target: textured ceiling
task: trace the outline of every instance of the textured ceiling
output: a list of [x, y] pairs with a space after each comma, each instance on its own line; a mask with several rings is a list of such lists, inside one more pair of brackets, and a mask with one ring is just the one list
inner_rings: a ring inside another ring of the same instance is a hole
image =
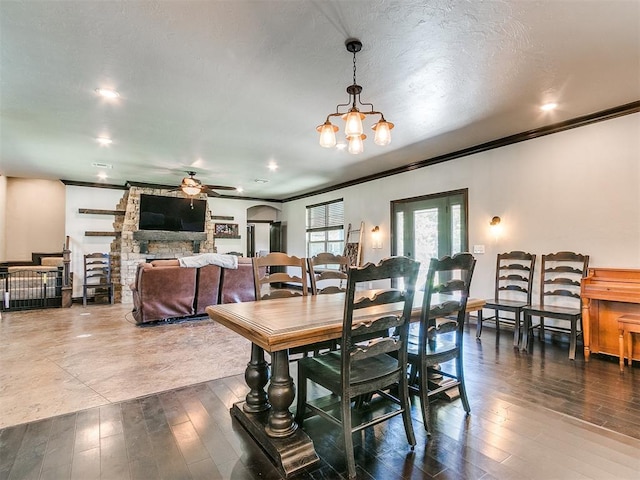
[[[283, 199], [543, 126], [640, 100], [640, 1], [607, 1], [477, 1], [294, 1], [38, 1], [0, 1], [0, 173], [12, 177], [58, 178], [83, 182], [98, 182], [96, 163], [112, 165], [105, 183], [122, 185], [127, 181], [177, 185], [186, 170], [195, 169], [203, 183], [244, 187], [246, 196]], [[365, 45], [357, 57], [357, 82], [363, 86], [362, 100], [373, 103], [395, 125], [390, 146], [375, 146], [371, 130], [361, 156], [319, 147], [315, 127], [348, 98], [344, 88], [352, 82], [352, 58], [343, 45], [348, 37], [358, 37]], [[97, 87], [111, 87], [121, 92], [118, 101], [108, 102], [94, 94]], [[551, 99], [560, 105], [554, 112], [543, 114], [537, 106]], [[94, 137], [111, 136], [114, 144], [101, 148]], [[279, 165], [275, 173], [267, 169], [270, 161]]]

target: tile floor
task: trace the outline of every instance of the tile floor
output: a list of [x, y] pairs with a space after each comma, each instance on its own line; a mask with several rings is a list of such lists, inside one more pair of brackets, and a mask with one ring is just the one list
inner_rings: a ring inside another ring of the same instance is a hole
[[232, 332], [208, 319], [140, 327], [136, 325], [131, 315], [131, 304], [81, 306], [74, 304], [71, 308], [4, 312], [0, 324], [0, 428], [121, 401], [227, 376], [242, 373], [249, 357], [250, 343]]

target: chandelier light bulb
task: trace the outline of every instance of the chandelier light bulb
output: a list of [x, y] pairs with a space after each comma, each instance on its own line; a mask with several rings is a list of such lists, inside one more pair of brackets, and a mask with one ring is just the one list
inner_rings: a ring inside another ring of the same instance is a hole
[[317, 127], [317, 130], [320, 134], [319, 145], [325, 148], [333, 148], [336, 144], [336, 138], [335, 133], [338, 129], [338, 127], [333, 125], [327, 120], [325, 123]]
[[347, 137], [349, 141], [348, 145], [348, 149], [349, 153], [354, 154], [361, 154], [364, 150], [364, 145], [363, 141], [366, 137], [366, 135], [361, 135]]
[[381, 120], [372, 127], [375, 132], [374, 141], [375, 145], [384, 146], [389, 144], [391, 140], [390, 130], [394, 127], [393, 123], [388, 122], [384, 120]]
[[354, 112], [353, 110], [344, 116], [345, 122], [345, 135], [348, 137], [355, 136], [359, 136], [363, 134], [363, 130], [362, 119], [364, 119], [365, 115], [356, 110]]

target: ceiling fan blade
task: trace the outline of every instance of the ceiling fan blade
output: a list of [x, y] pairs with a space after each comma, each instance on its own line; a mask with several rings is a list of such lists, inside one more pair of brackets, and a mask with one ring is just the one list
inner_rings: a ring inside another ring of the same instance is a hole
[[206, 185], [206, 187], [210, 190], [225, 190], [229, 191], [236, 190], [236, 187], [227, 186], [215, 185]]

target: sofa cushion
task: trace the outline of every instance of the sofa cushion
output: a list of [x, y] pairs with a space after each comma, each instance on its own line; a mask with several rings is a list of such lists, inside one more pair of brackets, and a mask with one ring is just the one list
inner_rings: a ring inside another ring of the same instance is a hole
[[136, 285], [134, 291], [134, 309], [133, 313], [137, 323], [150, 322], [170, 318], [189, 316], [194, 315], [194, 304], [196, 288], [196, 276], [197, 272], [195, 268], [157, 267], [153, 267], [142, 264], [138, 269]]
[[222, 267], [215, 265], [209, 265], [197, 268], [197, 287], [195, 313], [199, 315], [202, 314], [206, 314], [205, 308], [209, 305], [214, 305], [218, 303], [220, 287]]
[[179, 262], [178, 259], [157, 259], [159, 260], [154, 260], [148, 263], [152, 266], [156, 267], [161, 266], [179, 266]]
[[223, 269], [220, 289], [220, 303], [235, 303], [239, 302], [252, 301], [256, 300], [253, 276], [253, 266], [251, 258], [238, 258], [238, 269]]

